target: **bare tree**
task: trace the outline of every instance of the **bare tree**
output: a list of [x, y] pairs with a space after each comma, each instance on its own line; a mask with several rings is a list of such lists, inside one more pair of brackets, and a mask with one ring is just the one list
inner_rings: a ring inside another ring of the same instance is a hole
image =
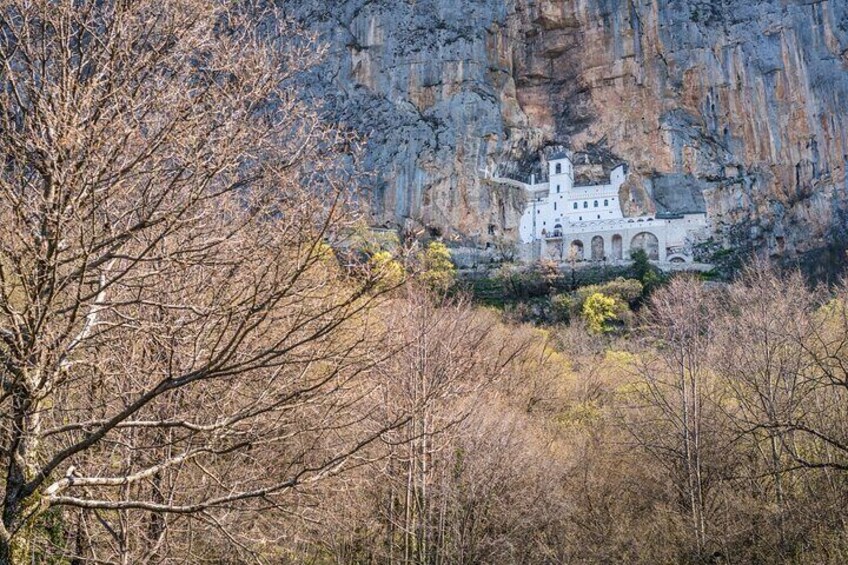
[[[556, 551], [548, 541], [554, 533], [561, 502], [556, 489], [565, 469], [546, 459], [552, 448], [543, 423], [532, 421], [544, 402], [528, 400], [524, 386], [540, 373], [556, 372], [554, 356], [542, 337], [527, 330], [499, 324], [491, 314], [473, 310], [465, 301], [434, 302], [433, 296], [412, 289], [390, 307], [386, 320], [394, 330], [392, 338], [403, 346], [379, 368], [386, 385], [385, 411], [390, 422], [398, 418], [393, 412], [413, 414], [406, 426], [385, 435], [384, 454], [375, 465], [363, 469], [357, 480], [346, 474], [344, 486], [335, 490], [334, 501], [310, 534], [325, 556], [332, 555], [335, 563], [414, 563], [539, 562], [540, 557]], [[545, 374], [528, 395], [548, 396], [540, 390], [552, 380]]]
[[[789, 404], [780, 427], [789, 433], [785, 444], [794, 461], [805, 468], [844, 473], [848, 470], [848, 284], [844, 280], [830, 294], [831, 298], [822, 305], [821, 293], [806, 293], [806, 300], [800, 303], [805, 309], [804, 315], [796, 317], [785, 329], [793, 349], [798, 351], [805, 363], [797, 368], [800, 376], [794, 402]], [[795, 288], [800, 277], [796, 276], [788, 281], [791, 288]], [[792, 295], [791, 289], [784, 295]]]
[[801, 483], [816, 481], [820, 499], [845, 496], [838, 475], [848, 469], [848, 434], [846, 430], [846, 395], [844, 366], [846, 335], [844, 290], [833, 292], [808, 288], [799, 272], [783, 276], [766, 264], [754, 264], [727, 292], [725, 311], [719, 320], [715, 367], [734, 399], [727, 407], [741, 444], [758, 455], [745, 470], [750, 479], [770, 502], [776, 524], [774, 549], [784, 557], [793, 551], [793, 531], [804, 530], [797, 517], [804, 512], [798, 495]]
[[695, 552], [700, 556], [705, 551], [707, 542], [708, 502], [707, 495], [708, 453], [717, 447], [711, 444], [711, 415], [710, 399], [713, 395], [709, 374], [707, 351], [712, 338], [711, 301], [702, 284], [691, 278], [677, 277], [666, 287], [657, 292], [652, 299], [644, 328], [649, 347], [641, 356], [639, 385], [633, 395], [635, 401], [628, 416], [628, 425], [638, 443], [656, 458], [665, 468], [679, 494], [682, 508], [686, 508]]
[[387, 386], [386, 421], [396, 421], [401, 414], [411, 414], [408, 424], [387, 437], [395, 446], [390, 451], [385, 474], [391, 485], [386, 512], [388, 561], [394, 563], [426, 563], [439, 554], [440, 539], [437, 525], [444, 510], [435, 503], [440, 460], [443, 451], [451, 449], [454, 428], [471, 413], [483, 387], [499, 374], [509, 355], [496, 353], [488, 359], [482, 352], [492, 322], [476, 314], [464, 301], [455, 304], [436, 301], [427, 293], [411, 289], [391, 320], [403, 345], [390, 362], [381, 367], [392, 386]]
[[[167, 542], [170, 522], [191, 514], [208, 527], [223, 524], [216, 508], [229, 514], [252, 504], [283, 506], [282, 494], [340, 471], [360, 449], [400, 422], [371, 418], [377, 391], [359, 377], [375, 362], [366, 345], [379, 336], [366, 320], [377, 274], [351, 277], [339, 270], [326, 243], [343, 234], [351, 221], [351, 137], [324, 124], [300, 102], [293, 80], [321, 54], [312, 38], [285, 25], [270, 11], [253, 4], [203, 0], [58, 2], [3, 0], [0, 4], [0, 302], [0, 446], [2, 502], [0, 562], [27, 562], [48, 551], [62, 551], [67, 557], [137, 562], [154, 557]], [[57, 537], [45, 534], [45, 521], [56, 519], [66, 533]], [[186, 556], [200, 550], [186, 525]]]
[[[785, 543], [784, 518], [787, 506], [787, 491], [793, 490], [791, 477], [784, 476], [790, 464], [782, 435], [784, 418], [794, 411], [793, 406], [802, 398], [802, 378], [806, 363], [802, 347], [809, 329], [810, 295], [798, 273], [785, 280], [766, 265], [756, 265], [746, 270], [742, 278], [730, 287], [724, 296], [722, 312], [716, 314], [715, 353], [714, 366], [734, 400], [725, 404], [725, 409], [734, 425], [739, 441], [750, 442], [747, 448], [758, 454], [762, 467], [749, 465], [747, 472], [753, 477], [764, 476], [763, 480], [772, 482], [766, 490], [776, 511], [779, 550]], [[798, 343], [793, 336], [797, 336], [802, 343]]]

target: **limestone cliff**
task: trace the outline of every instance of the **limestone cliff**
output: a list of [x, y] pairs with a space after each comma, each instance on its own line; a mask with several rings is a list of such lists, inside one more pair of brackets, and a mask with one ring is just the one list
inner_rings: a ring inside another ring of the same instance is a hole
[[316, 0], [289, 0], [292, 16], [321, 33], [334, 49], [311, 88], [331, 115], [370, 136], [366, 163], [373, 172], [374, 213], [381, 222], [416, 224], [481, 242], [513, 234], [521, 200], [507, 189], [490, 186], [479, 173], [486, 168], [525, 170], [545, 146], [559, 145], [630, 163], [628, 213], [705, 204], [720, 243], [750, 246], [779, 255], [816, 248], [843, 228], [848, 191], [846, 172], [848, 147], [848, 2], [841, 0], [344, 0], [328, 3]]

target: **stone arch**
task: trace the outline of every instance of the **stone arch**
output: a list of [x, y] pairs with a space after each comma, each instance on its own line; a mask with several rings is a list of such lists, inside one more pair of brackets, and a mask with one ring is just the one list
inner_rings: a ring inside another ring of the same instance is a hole
[[659, 242], [657, 236], [649, 232], [642, 232], [634, 236], [631, 242], [630, 249], [631, 253], [639, 249], [641, 249], [645, 251], [649, 259], [655, 261], [659, 260]]
[[562, 237], [563, 233], [563, 229], [562, 224], [557, 223], [554, 227], [553, 236], [553, 237], [557, 238]]
[[623, 240], [621, 235], [617, 234], [612, 236], [612, 260], [621, 260], [623, 257]]
[[584, 243], [580, 240], [575, 240], [571, 242], [569, 248], [568, 259], [580, 261], [584, 259]]
[[597, 235], [592, 238], [591, 243], [591, 259], [594, 261], [600, 261], [604, 259], [604, 241], [602, 236]]
[[687, 257], [681, 254], [672, 254], [667, 257], [668, 262], [677, 264], [681, 264], [689, 262]]

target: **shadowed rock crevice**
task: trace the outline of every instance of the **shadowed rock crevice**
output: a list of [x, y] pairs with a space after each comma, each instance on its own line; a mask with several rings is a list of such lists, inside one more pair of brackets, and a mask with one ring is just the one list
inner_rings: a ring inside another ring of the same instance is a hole
[[329, 4], [316, 0], [292, 0], [290, 13], [330, 43], [332, 54], [319, 72], [313, 73], [311, 90], [330, 115], [369, 137], [366, 165], [372, 171], [375, 223], [439, 228], [443, 233], [485, 242], [511, 232], [517, 222], [519, 210], [506, 210], [489, 183], [481, 181], [480, 170], [530, 171], [544, 147], [561, 144], [576, 152], [607, 151], [600, 163], [625, 162], [629, 167], [627, 214], [706, 207], [722, 245], [751, 245], [768, 253], [794, 253], [817, 247], [838, 224], [848, 188], [845, 171], [848, 152], [848, 4], [832, 0], [816, 2], [675, 0], [670, 2], [539, 0], [421, 0], [417, 1], [347, 0]]

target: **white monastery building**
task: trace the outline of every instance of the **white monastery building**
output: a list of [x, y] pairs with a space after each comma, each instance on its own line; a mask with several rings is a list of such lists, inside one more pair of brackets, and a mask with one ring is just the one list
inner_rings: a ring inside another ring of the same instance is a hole
[[614, 262], [628, 260], [633, 249], [644, 249], [651, 260], [663, 263], [692, 263], [692, 244], [707, 225], [706, 213], [693, 213], [659, 216], [624, 217], [620, 200], [620, 190], [626, 179], [627, 170], [624, 164], [612, 169], [608, 184], [575, 186], [574, 167], [567, 154], [560, 152], [549, 158], [549, 182], [537, 183], [532, 175], [528, 184], [509, 179], [494, 179], [500, 182], [523, 189], [527, 203], [520, 222], [519, 233], [522, 244], [532, 247], [532, 256], [563, 261], [580, 261], [584, 260]]

